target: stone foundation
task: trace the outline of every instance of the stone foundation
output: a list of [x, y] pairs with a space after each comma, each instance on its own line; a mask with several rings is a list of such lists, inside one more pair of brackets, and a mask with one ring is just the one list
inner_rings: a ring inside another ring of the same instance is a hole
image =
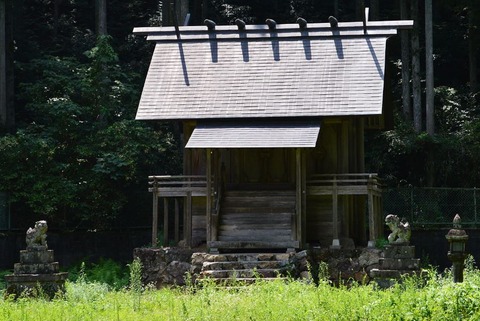
[[59, 263], [54, 261], [54, 255], [53, 250], [47, 250], [46, 246], [37, 246], [28, 248], [20, 251], [20, 263], [14, 264], [14, 274], [4, 276], [7, 283], [6, 294], [8, 296], [13, 295], [16, 299], [20, 296], [32, 296], [45, 295], [52, 299], [57, 293], [66, 291], [64, 286], [68, 273], [64, 272], [59, 272]]
[[317, 279], [320, 262], [326, 262], [328, 266], [328, 273], [333, 284], [355, 281], [362, 283], [368, 283], [372, 280], [371, 271], [380, 266], [380, 259], [383, 254], [381, 250], [368, 248], [359, 248], [347, 250], [337, 250], [326, 248], [313, 248], [295, 253], [260, 253], [242, 254], [246, 257], [238, 259], [231, 255], [212, 255], [203, 251], [171, 247], [173, 248], [138, 248], [134, 250], [134, 258], [139, 258], [143, 265], [142, 280], [145, 285], [152, 284], [158, 288], [165, 286], [178, 285], [185, 285], [185, 275], [190, 272], [194, 280], [200, 276], [203, 268], [205, 275], [210, 274], [228, 275], [229, 272], [222, 273], [218, 272], [205, 272], [221, 268], [226, 270], [225, 265], [229, 266], [227, 270], [242, 270], [250, 268], [263, 269], [278, 268], [276, 261], [285, 261], [281, 272], [294, 278]]
[[177, 247], [167, 247], [165, 248], [138, 248], [134, 249], [133, 254], [134, 259], [137, 258], [142, 262], [142, 282], [146, 285], [153, 285], [158, 288], [171, 285], [185, 285], [186, 283], [185, 274], [191, 271], [191, 258], [194, 250]]

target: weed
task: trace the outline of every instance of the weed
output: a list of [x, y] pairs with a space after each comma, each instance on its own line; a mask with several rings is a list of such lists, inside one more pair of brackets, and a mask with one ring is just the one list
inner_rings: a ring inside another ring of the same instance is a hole
[[130, 287], [117, 290], [105, 284], [80, 278], [77, 282], [68, 281], [66, 285], [67, 290], [64, 300], [55, 300], [49, 301], [31, 298], [21, 298], [17, 301], [0, 299], [0, 320], [25, 320], [34, 315], [48, 315], [49, 320], [139, 320], [147, 318], [153, 320], [293, 320], [444, 320], [480, 320], [480, 272], [477, 268], [467, 272], [463, 283], [454, 283], [444, 275], [438, 273], [433, 269], [426, 271], [427, 277], [406, 277], [402, 283], [386, 290], [378, 290], [372, 285], [361, 285], [353, 283], [348, 286], [334, 287], [328, 281], [327, 275], [328, 267], [326, 263], [319, 267], [319, 277], [321, 281], [317, 285], [294, 280], [261, 281], [249, 286], [222, 287], [215, 283], [207, 280], [193, 290], [184, 289], [176, 287], [157, 290], [146, 290], [139, 285], [141, 265], [134, 261], [130, 265]]
[[133, 307], [135, 311], [139, 310], [140, 308], [141, 295], [143, 290], [142, 277], [142, 264], [139, 258], [135, 258], [132, 263], [128, 265], [130, 271], [129, 276], [130, 274], [130, 289], [133, 293], [134, 298], [133, 303], [134, 301]]

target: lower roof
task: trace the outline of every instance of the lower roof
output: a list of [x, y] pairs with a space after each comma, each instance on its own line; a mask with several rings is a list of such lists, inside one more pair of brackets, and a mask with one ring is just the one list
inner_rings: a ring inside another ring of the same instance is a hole
[[315, 147], [319, 133], [320, 127], [320, 121], [251, 121], [249, 122], [211, 122], [199, 123], [193, 132], [185, 148], [311, 148]]

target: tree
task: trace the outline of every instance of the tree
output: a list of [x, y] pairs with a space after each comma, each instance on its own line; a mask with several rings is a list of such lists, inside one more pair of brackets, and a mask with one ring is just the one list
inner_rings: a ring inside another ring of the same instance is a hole
[[96, 32], [98, 36], [107, 35], [107, 5], [106, 0], [95, 0], [96, 25]]
[[19, 94], [26, 100], [26, 112], [30, 120], [15, 133], [0, 138], [0, 186], [9, 193], [16, 204], [25, 204], [29, 207], [24, 213], [32, 212], [50, 218], [59, 225], [69, 226], [82, 224], [94, 228], [107, 228], [129, 199], [129, 191], [140, 184], [144, 188], [147, 175], [158, 171], [156, 167], [161, 166], [165, 172], [173, 173], [178, 172], [179, 157], [174, 138], [169, 128], [159, 128], [155, 130], [146, 124], [133, 120], [140, 90], [132, 82], [139, 75], [123, 72], [118, 64], [118, 58], [110, 43], [110, 37], [104, 36], [98, 39], [97, 45], [86, 53], [88, 61], [80, 63], [77, 59], [48, 56], [33, 60], [23, 71], [31, 78], [20, 86]]
[[422, 107], [421, 86], [420, 63], [420, 53], [419, 30], [419, 15], [418, 0], [411, 0], [411, 12], [412, 18], [415, 23], [412, 33], [411, 41], [412, 59], [412, 79], [413, 107], [413, 115], [414, 127], [417, 133], [422, 132]]
[[477, 58], [479, 45], [478, 44], [479, 39], [478, 34], [478, 17], [480, 8], [476, 7], [473, 0], [470, 0], [468, 8], [468, 39], [469, 67], [469, 74], [470, 88], [473, 94], [478, 90], [478, 79], [477, 75], [478, 71], [478, 60]]
[[7, 88], [6, 77], [6, 9], [5, 0], [0, 0], [0, 127], [7, 127], [7, 105], [6, 92]]
[[432, 22], [433, 24], [432, 9], [432, 0], [425, 0], [425, 38], [426, 72], [426, 130], [429, 135], [433, 135], [435, 130], [434, 127], [434, 81], [433, 58], [433, 30]]
[[[401, 55], [402, 67], [401, 71], [402, 81], [402, 104], [404, 117], [408, 120], [411, 120], [411, 101], [410, 68], [411, 64], [410, 43], [409, 30], [400, 30], [401, 46]], [[408, 11], [408, 5], [407, 0], [400, 0], [400, 11], [402, 20], [406, 20], [409, 18]]]

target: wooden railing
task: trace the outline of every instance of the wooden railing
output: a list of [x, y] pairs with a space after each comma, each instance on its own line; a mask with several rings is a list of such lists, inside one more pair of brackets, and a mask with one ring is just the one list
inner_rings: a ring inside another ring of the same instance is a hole
[[368, 202], [369, 234], [369, 245], [372, 245], [380, 234], [383, 225], [382, 218], [382, 186], [381, 181], [377, 174], [373, 173], [359, 173], [357, 174], [328, 174], [314, 175], [306, 182], [307, 188], [307, 195], [332, 195], [332, 210], [333, 236], [334, 240], [339, 238], [338, 224], [339, 220], [338, 209], [338, 195], [366, 195]]
[[313, 175], [307, 182], [307, 194], [314, 195], [331, 195], [335, 189], [339, 195], [367, 195], [369, 190], [375, 193], [381, 193], [381, 181], [377, 173], [360, 173], [356, 174], [325, 174]]
[[191, 244], [192, 220], [192, 197], [197, 196], [207, 196], [207, 176], [149, 176], [149, 192], [153, 192], [153, 208], [152, 231], [152, 246], [156, 246], [158, 242], [157, 236], [158, 234], [158, 208], [159, 198], [163, 198], [163, 217], [164, 221], [163, 238], [163, 245], [168, 247], [169, 239], [169, 199], [174, 199], [175, 221], [174, 236], [175, 242], [179, 242], [180, 226], [180, 205], [183, 201], [183, 234], [187, 245]]
[[206, 176], [174, 176], [167, 175], [163, 176], [149, 176], [149, 192], [154, 192], [159, 194], [163, 197], [172, 197], [187, 196], [187, 193], [191, 193], [193, 197], [194, 196], [206, 196], [207, 192], [207, 180]]

